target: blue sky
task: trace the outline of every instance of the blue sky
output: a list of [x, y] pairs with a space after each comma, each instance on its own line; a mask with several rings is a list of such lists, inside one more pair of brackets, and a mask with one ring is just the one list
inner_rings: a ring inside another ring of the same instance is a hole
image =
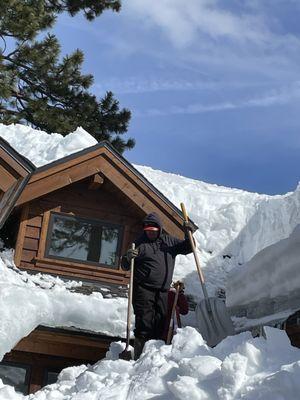
[[101, 98], [106, 90], [113, 90], [122, 107], [128, 107], [133, 113], [127, 137], [136, 138], [136, 148], [123, 154], [131, 162], [205, 181], [261, 193], [278, 194], [294, 190], [299, 180], [300, 128], [299, 106], [300, 102], [300, 2], [296, 0], [232, 0], [228, 1], [208, 0], [124, 0], [120, 14], [107, 12], [90, 24], [81, 15], [74, 18], [64, 15], [60, 16], [54, 29], [62, 44], [63, 52], [70, 52], [80, 47], [85, 53], [84, 71], [94, 74], [93, 92]]

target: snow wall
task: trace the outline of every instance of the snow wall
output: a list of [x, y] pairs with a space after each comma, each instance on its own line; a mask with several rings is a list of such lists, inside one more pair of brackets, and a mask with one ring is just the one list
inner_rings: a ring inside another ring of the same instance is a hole
[[241, 267], [230, 271], [227, 282], [226, 292], [227, 296], [226, 301], [227, 306], [231, 308], [231, 312], [236, 315], [243, 309], [247, 309], [247, 318], [258, 318], [287, 311], [291, 313], [300, 309], [300, 276], [299, 272], [300, 262], [300, 225], [298, 225], [289, 237], [265, 248], [258, 253], [248, 262]]

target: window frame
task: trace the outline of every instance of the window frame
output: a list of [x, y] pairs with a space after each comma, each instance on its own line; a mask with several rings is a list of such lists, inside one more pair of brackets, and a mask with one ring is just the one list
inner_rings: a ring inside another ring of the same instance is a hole
[[[63, 261], [70, 263], [73, 263], [81, 265], [89, 265], [103, 268], [111, 270], [119, 270], [119, 261], [121, 253], [122, 246], [124, 233], [124, 226], [116, 223], [111, 222], [93, 218], [80, 216], [73, 214], [66, 213], [53, 211], [50, 211], [49, 219], [47, 229], [45, 246], [44, 253], [44, 259]], [[114, 265], [109, 265], [98, 262], [81, 260], [73, 258], [67, 257], [62, 257], [49, 254], [50, 247], [54, 221], [56, 215], [63, 218], [72, 218], [77, 220], [81, 220], [85, 223], [90, 223], [94, 225], [108, 227], [117, 228], [119, 232], [117, 247], [116, 252], [116, 260]]]
[[15, 362], [9, 361], [1, 361], [0, 364], [5, 366], [19, 368], [17, 367], [25, 369], [26, 373], [25, 374], [25, 380], [24, 384], [27, 388], [27, 392], [22, 395], [29, 395], [30, 387], [31, 372], [32, 366], [29, 364]]

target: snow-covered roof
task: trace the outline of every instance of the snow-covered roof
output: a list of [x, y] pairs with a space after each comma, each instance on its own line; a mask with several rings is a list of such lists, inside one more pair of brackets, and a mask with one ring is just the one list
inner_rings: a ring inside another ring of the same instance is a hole
[[[190, 216], [200, 229], [194, 234], [207, 283], [209, 293], [213, 295], [218, 287], [225, 287], [228, 271], [248, 261], [258, 252], [264, 248], [284, 238], [288, 237], [300, 221], [300, 213], [298, 204], [300, 203], [300, 188], [284, 195], [270, 196], [247, 192], [242, 190], [223, 187], [142, 166], [135, 165], [136, 169], [174, 204], [179, 208], [180, 202], [184, 202]], [[36, 165], [41, 166], [96, 144], [96, 140], [81, 128], [64, 137], [59, 134], [49, 134], [19, 124], [6, 126], [0, 124], [0, 136], [4, 137], [18, 152], [27, 157]], [[193, 256], [178, 256], [176, 265], [174, 279], [184, 279], [188, 293], [199, 299], [202, 295], [195, 268]]]
[[[95, 173], [94, 168], [84, 168], [90, 157], [93, 162], [97, 156], [98, 160], [97, 165], [101, 166], [104, 161], [101, 154], [110, 155], [111, 161], [115, 160], [119, 163], [114, 167], [119, 169], [122, 164], [122, 175], [125, 176], [131, 173], [130, 180], [134, 180], [136, 186], [141, 187], [141, 191], [145, 192], [146, 203], [144, 200], [142, 205], [144, 209], [147, 209], [147, 201], [151, 200], [150, 194], [152, 191], [157, 197], [164, 214], [170, 219], [174, 219], [175, 214], [177, 217], [177, 224], [182, 225], [182, 212], [166, 197], [139, 171], [123, 157], [111, 146], [109, 142], [105, 141], [63, 157], [35, 169], [26, 187], [17, 203], [18, 205], [33, 199], [67, 185], [87, 177]], [[59, 187], [57, 181], [55, 186], [50, 184], [42, 187], [41, 182], [44, 179], [57, 173], [61, 176]], [[64, 168], [68, 168], [68, 173], [72, 174], [72, 182], [70, 179], [62, 180]], [[81, 166], [80, 170], [80, 174], [72, 173], [72, 169], [76, 169], [78, 165], [74, 164], [74, 160], [78, 160]], [[35, 186], [30, 197], [26, 194], [31, 190], [31, 186]], [[116, 172], [107, 176], [112, 179]], [[121, 190], [125, 190], [124, 182], [122, 183]], [[150, 207], [154, 209], [156, 207], [155, 202]], [[195, 229], [198, 227], [191, 221]], [[105, 167], [106, 172], [108, 175], [108, 169]], [[146, 190], [142, 185], [146, 185]], [[136, 197], [132, 194], [132, 198]]]

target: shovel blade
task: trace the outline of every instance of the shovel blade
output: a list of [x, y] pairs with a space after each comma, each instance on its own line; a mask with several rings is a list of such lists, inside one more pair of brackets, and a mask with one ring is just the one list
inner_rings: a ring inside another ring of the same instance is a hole
[[220, 342], [226, 337], [234, 334], [234, 327], [224, 301], [218, 298], [210, 298], [207, 300], [202, 300], [196, 307], [195, 311], [198, 328], [204, 339], [211, 348], [216, 345]]

